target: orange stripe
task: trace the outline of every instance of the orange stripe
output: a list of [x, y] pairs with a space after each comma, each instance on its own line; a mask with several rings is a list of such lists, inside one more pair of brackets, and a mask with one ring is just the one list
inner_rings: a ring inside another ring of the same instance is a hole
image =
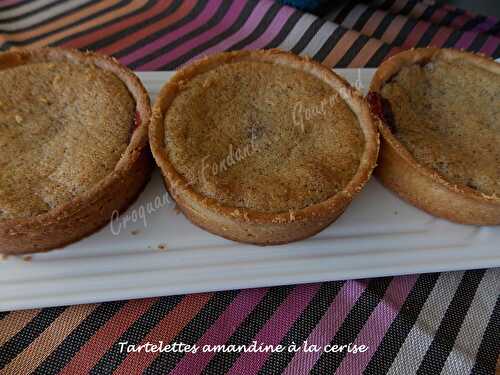
[[[120, 8], [117, 10], [103, 15], [86, 22], [81, 23], [73, 27], [60, 32], [49, 36], [43, 39], [32, 44], [34, 46], [40, 46], [50, 44], [62, 39], [68, 36], [88, 29], [102, 24], [132, 12], [142, 7], [146, 4], [147, 0], [137, 0], [131, 2], [125, 7]], [[74, 47], [80, 47], [75, 45], [71, 45]]]
[[103, 29], [96, 29], [95, 31], [87, 33], [64, 44], [72, 44], [78, 46], [88, 45], [115, 33], [127, 29], [127, 27], [134, 25], [150, 18], [162, 12], [170, 6], [173, 0], [166, 0], [155, 3], [155, 5], [147, 11], [108, 26]]
[[403, 27], [407, 20], [407, 18], [402, 16], [398, 15], [393, 20], [382, 36], [381, 40], [389, 44], [392, 44], [396, 38]]
[[332, 67], [336, 66], [336, 65], [345, 54], [359, 36], [359, 33], [350, 30], [345, 33], [330, 52], [323, 62], [326, 65]]
[[11, 338], [14, 336], [26, 326], [40, 311], [39, 309], [34, 309], [32, 310], [27, 310], [12, 312], [0, 321], [0, 347], [4, 344]]
[[21, 41], [45, 34], [65, 26], [69, 24], [85, 17], [96, 13], [101, 10], [106, 9], [115, 4], [119, 2], [119, 0], [114, 0], [110, 3], [109, 1], [103, 1], [88, 7], [86, 7], [77, 12], [63, 17], [57, 20], [35, 27], [23, 32], [13, 34], [7, 38], [10, 40]]
[[62, 342], [81, 322], [95, 310], [98, 305], [93, 304], [91, 305], [82, 305], [69, 307], [55, 320], [51, 324], [47, 329], [33, 341], [6, 366], [3, 368], [2, 373], [7, 375], [28, 374], [32, 373]]
[[[202, 293], [204, 294], [188, 295], [177, 305], [175, 309], [165, 316], [143, 340], [141, 344], [149, 342], [153, 344], [162, 341], [166, 344], [172, 341], [206, 304], [214, 293]], [[139, 353], [133, 353], [129, 354], [118, 368], [112, 373], [115, 375], [120, 374], [125, 375], [142, 373], [145, 368], [148, 367], [160, 353], [149, 353], [141, 352]]]
[[193, 7], [195, 6], [196, 2], [192, 1], [184, 1], [176, 11], [168, 16], [157, 22], [133, 33], [129, 34], [125, 37], [101, 49], [100, 48], [100, 52], [106, 54], [111, 55], [115, 53], [121, 49], [125, 46], [128, 46], [139, 40], [140, 40], [165, 27], [181, 19], [190, 12]]
[[367, 43], [363, 46], [359, 52], [349, 65], [349, 67], [356, 68], [364, 67], [370, 59], [377, 51], [381, 47], [382, 43], [376, 39], [369, 39]]
[[87, 374], [123, 333], [142, 315], [150, 308], [152, 304], [158, 300], [157, 298], [151, 298], [147, 299], [129, 301], [104, 325], [92, 336], [71, 360], [59, 374]]
[[382, 11], [378, 10], [376, 10], [365, 24], [361, 30], [361, 33], [366, 35], [368, 36], [372, 36], [383, 19], [386, 13]]

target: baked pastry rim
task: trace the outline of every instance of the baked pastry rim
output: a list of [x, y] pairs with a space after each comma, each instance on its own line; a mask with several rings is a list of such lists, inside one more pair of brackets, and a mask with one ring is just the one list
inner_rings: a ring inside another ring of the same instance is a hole
[[[350, 87], [348, 83], [329, 69], [318, 63], [308, 59], [304, 59], [287, 52], [275, 50], [226, 52], [201, 59], [178, 71], [161, 90], [154, 105], [149, 134], [151, 148], [155, 159], [161, 170], [168, 189], [183, 212], [186, 200], [196, 202], [197, 206], [213, 212], [231, 220], [241, 223], [268, 224], [285, 224], [295, 222], [323, 219], [332, 215], [345, 208], [346, 203], [350, 202], [353, 196], [359, 192], [369, 179], [377, 159], [379, 143], [377, 128], [362, 95]], [[363, 132], [365, 147], [361, 156], [359, 167], [353, 178], [340, 192], [325, 200], [298, 210], [292, 210], [280, 212], [265, 212], [246, 208], [225, 206], [216, 200], [202, 195], [191, 188], [183, 176], [179, 174], [169, 159], [165, 147], [164, 130], [164, 118], [169, 105], [175, 97], [182, 82], [222, 64], [242, 60], [262, 61], [281, 64], [302, 70], [330, 83], [338, 92], [343, 89], [348, 93], [347, 97], [343, 98], [357, 117]], [[353, 107], [357, 108], [358, 112], [354, 111]], [[232, 236], [222, 236], [228, 238]], [[247, 241], [252, 243], [256, 241]]]
[[[90, 63], [100, 68], [114, 73], [126, 86], [136, 103], [134, 116], [139, 115], [140, 123], [134, 128], [128, 145], [112, 172], [95, 184], [92, 188], [73, 198], [68, 202], [53, 208], [46, 212], [35, 216], [18, 218], [0, 219], [0, 245], [3, 237], [20, 235], [24, 232], [43, 234], [43, 230], [63, 220], [71, 220], [71, 216], [80, 215], [90, 205], [104, 198], [103, 194], [112, 186], [121, 182], [131, 169], [137, 166], [149, 151], [148, 142], [148, 128], [151, 111], [149, 97], [143, 85], [137, 77], [111, 57], [91, 52], [83, 52], [73, 49], [68, 49], [53, 47], [48, 47], [37, 49], [13, 49], [0, 54], [0, 70], [26, 64], [39, 62], [66, 61], [77, 63]], [[0, 246], [0, 251], [7, 254], [29, 252], [21, 249], [14, 250]], [[33, 251], [44, 251], [58, 246], [50, 246], [46, 248], [41, 248]], [[67, 241], [61, 241], [61, 246], [71, 243], [78, 239]], [[78, 232], [78, 228], [73, 227], [68, 230]], [[91, 233], [82, 233], [78, 238], [83, 237]], [[108, 217], [107, 223], [112, 217]]]
[[[464, 185], [452, 183], [437, 171], [418, 162], [411, 153], [397, 138], [392, 132], [388, 124], [382, 119], [378, 122], [382, 143], [379, 164], [375, 172], [385, 185], [386, 180], [378, 173], [384, 169], [383, 157], [388, 157], [387, 149], [397, 154], [400, 159], [391, 158], [392, 162], [397, 163], [398, 167], [391, 169], [393, 174], [397, 168], [398, 173], [407, 173], [412, 170], [416, 171], [420, 174], [422, 179], [428, 179], [436, 186], [447, 190], [451, 198], [455, 199], [459, 196], [468, 201], [475, 201], [495, 207], [500, 213], [500, 197], [494, 194], [490, 195]], [[381, 64], [375, 73], [371, 83], [369, 93], [375, 93], [379, 94], [384, 84], [399, 72], [403, 67], [412, 65], [425, 63], [436, 58], [449, 60], [464, 59], [477, 66], [500, 75], [500, 64], [484, 55], [471, 53], [461, 50], [427, 47], [407, 50], [396, 54]], [[409, 198], [408, 193], [392, 184], [388, 187], [410, 201], [416, 206], [433, 214], [433, 210], [419, 200]], [[450, 220], [461, 223], [470, 224], [467, 219], [463, 220], [452, 209], [441, 215]], [[417, 189], [411, 193], [415, 195], [419, 193], [418, 187], [405, 186], [406, 189]], [[500, 216], [496, 219], [500, 225]]]

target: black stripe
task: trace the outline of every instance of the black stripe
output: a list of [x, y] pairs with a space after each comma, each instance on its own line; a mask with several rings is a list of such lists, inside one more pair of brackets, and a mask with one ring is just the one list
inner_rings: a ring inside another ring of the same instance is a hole
[[4, 6], [1, 6], [0, 4], [0, 11], [5, 11], [20, 7], [28, 3], [30, 1], [28, 0], [24, 0], [17, 3]]
[[471, 44], [468, 46], [467, 50], [470, 51], [475, 52], [479, 52], [489, 37], [489, 35], [481, 33], [478, 33]]
[[296, 44], [292, 47], [291, 52], [298, 54], [307, 46], [310, 41], [317, 33], [321, 27], [326, 21], [325, 21], [320, 18], [315, 19], [310, 25]]
[[[167, 70], [172, 70], [185, 63], [192, 58], [201, 53], [207, 49], [219, 43], [238, 31], [244, 24], [253, 10], [260, 3], [256, 2], [247, 2], [244, 8], [238, 16], [237, 20], [227, 29], [223, 32], [217, 35], [210, 40], [199, 46], [194, 48], [188, 53], [170, 62], [166, 65], [160, 68]], [[220, 20], [218, 19], [213, 22], [214, 25], [218, 24]], [[223, 15], [228, 11], [224, 10], [222, 16], [221, 14], [220, 19], [222, 19]], [[229, 6], [229, 2], [224, 3]]]
[[439, 273], [434, 273], [430, 274], [424, 274], [420, 275], [394, 320], [387, 331], [376, 351], [373, 355], [364, 372], [365, 375], [373, 375], [384, 374], [388, 372], [401, 347], [415, 324], [423, 307], [434, 287], [440, 275]]
[[433, 340], [426, 353], [417, 371], [418, 375], [432, 374], [436, 374], [440, 373], [449, 355], [452, 350], [457, 336], [475, 295], [478, 287], [484, 275], [484, 270], [466, 271], [453, 297], [434, 336]]
[[[161, 56], [170, 51], [203, 33], [218, 24], [227, 12], [231, 4], [230, 2], [223, 2], [216, 11], [214, 15], [209, 20], [209, 21], [197, 28], [175, 40], [146, 55], [130, 64], [132, 67], [136, 68], [156, 58]], [[207, 3], [201, 2], [202, 4], [197, 3], [197, 6], [207, 7]], [[166, 34], [157, 32], [157, 39], [164, 36]], [[187, 23], [185, 20], [183, 24]], [[202, 11], [200, 8], [200, 14]], [[180, 25], [176, 27], [177, 29]]]
[[[240, 291], [217, 292], [203, 308], [171, 342], [183, 343], [191, 345], [195, 344], [227, 308], [238, 294]], [[171, 371], [186, 353], [178, 352], [164, 352], [159, 354], [146, 370], [145, 368], [144, 374], [165, 374]]]
[[435, 35], [439, 32], [440, 28], [440, 27], [433, 24], [432, 25], [431, 23], [422, 36], [416, 44], [415, 47], [424, 47], [429, 45]]
[[333, 21], [339, 25], [343, 23], [343, 22], [358, 3], [358, 1], [356, 0], [350, 0], [341, 10], [334, 19]]
[[498, 297], [494, 309], [490, 318], [477, 353], [474, 366], [471, 372], [474, 375], [487, 375], [495, 373], [496, 364], [500, 353], [500, 342], [499, 338], [500, 326], [500, 297]]
[[403, 27], [400, 31], [397, 36], [394, 40], [392, 44], [396, 46], [401, 46], [407, 38], [409, 36], [416, 25], [418, 21], [414, 20], [415, 19], [408, 18]]
[[293, 28], [300, 19], [302, 15], [302, 12], [296, 10], [288, 19], [278, 34], [270, 43], [265, 46], [265, 48], [274, 48], [281, 44], [282, 43]]
[[[320, 321], [334, 300], [344, 283], [345, 282], [330, 282], [323, 283], [318, 291], [311, 301], [284, 337], [280, 344], [287, 347], [293, 343], [300, 345], [306, 340], [312, 331]], [[259, 372], [259, 375], [269, 375], [282, 373], [292, 359], [295, 353], [286, 351], [280, 353], [272, 353]]]
[[393, 21], [395, 17], [392, 13], [387, 13], [379, 24], [375, 30], [372, 35], [372, 37], [377, 39], [381, 39], [383, 35]]
[[265, 32], [275, 17], [278, 12], [282, 7], [279, 3], [274, 3], [268, 10], [252, 33], [242, 40], [231, 46], [228, 50], [238, 50], [253, 42]]
[[343, 36], [347, 31], [348, 30], [340, 26], [334, 30], [334, 31], [328, 38], [320, 49], [316, 54], [314, 57], [314, 60], [322, 62], [328, 55], [338, 42]]
[[419, 0], [409, 0], [405, 5], [399, 12], [398, 10], [398, 14], [403, 15], [407, 15], [412, 11], [416, 4], [420, 2]]
[[500, 57], [500, 44], [496, 49], [492, 56], [493, 59], [496, 59]]
[[[380, 301], [383, 297], [387, 289], [393, 278], [391, 277], [371, 279], [367, 287], [356, 302], [343, 322], [332, 340], [329, 345], [346, 345], [353, 342]], [[334, 372], [347, 354], [347, 350], [340, 352], [323, 352], [312, 369], [310, 374], [322, 374]]]
[[495, 24], [487, 31], [489, 35], [490, 34], [496, 36], [500, 36], [496, 34], [500, 34], [500, 21], [499, 21]]
[[[201, 1], [197, 1], [195, 5], [187, 15], [181, 19], [174, 23], [149, 35], [146, 37], [138, 40], [131, 45], [125, 47], [119, 51], [113, 54], [117, 58], [125, 56], [146, 45], [167, 34], [172, 31], [177, 29], [183, 26], [191, 21], [195, 18], [204, 10], [208, 2]], [[181, 4], [183, 0], [175, 0], [175, 11]], [[183, 42], [185, 37], [185, 35], [179, 39]]]
[[121, 301], [117, 302], [102, 303], [77, 326], [62, 342], [37, 368], [34, 372], [34, 374], [44, 375], [49, 374], [55, 374], [60, 372], [88, 340], [126, 304], [126, 301]]
[[447, 48], [454, 47], [462, 35], [462, 32], [458, 30], [454, 30], [450, 35], [443, 45], [442, 48]]
[[366, 8], [364, 12], [363, 12], [355, 23], [353, 27], [354, 30], [361, 31], [362, 29], [377, 9], [375, 8], [369, 7], [367, 8]]
[[[14, 30], [5, 30], [1, 32], [8, 35], [15, 34], [26, 31], [30, 31], [37, 28], [44, 26], [58, 20], [59, 19], [64, 18], [77, 12], [83, 9], [99, 3], [99, 0], [95, 0], [84, 4], [80, 4], [80, 5], [76, 7], [59, 14], [51, 16], [44, 20], [38, 23], [28, 26], [21, 28], [17, 28]], [[44, 37], [62, 29], [56, 29], [56, 30], [46, 34], [42, 34]], [[81, 20], [77, 20], [73, 25], [79, 23]], [[31, 40], [35, 39], [34, 38], [24, 40], [26, 41]], [[63, 27], [67, 29], [67, 26]], [[42, 37], [38, 37], [39, 40]]]
[[[155, 4], [155, 0], [148, 0], [146, 4], [132, 12], [128, 13], [104, 23], [98, 25], [76, 33], [74, 33], [57, 41], [57, 44], [61, 45], [80, 37], [83, 35], [87, 35], [97, 30], [101, 30], [129, 18], [134, 17], [151, 9]], [[98, 40], [95, 44], [100, 44], [101, 41], [107, 41], [112, 40], [118, 34], [123, 34], [123, 30], [104, 38]], [[82, 49], [95, 50], [99, 48], [95, 48], [92, 43], [89, 45], [81, 45], [76, 47]], [[126, 29], [127, 33], [131, 32], [137, 28], [135, 24]], [[172, 3], [169, 8], [173, 6]]]
[[143, 338], [183, 299], [183, 296], [161, 297], [149, 307], [147, 311], [143, 314], [116, 340], [114, 344], [100, 359], [98, 363], [94, 366], [90, 372], [92, 374], [110, 374], [116, 370], [126, 357], [128, 352], [124, 351], [120, 353], [120, 342], [127, 342], [134, 345], [140, 344]]
[[430, 19], [434, 13], [438, 8], [439, 7], [438, 4], [434, 4], [426, 7], [420, 18], [421, 19], [430, 22]]
[[470, 19], [460, 28], [463, 30], [472, 30], [472, 29], [486, 20], [486, 17], [484, 16], [477, 16]]
[[444, 26], [448, 26], [452, 23], [455, 18], [463, 14], [463, 12], [461, 9], [457, 9], [452, 11], [447, 11], [447, 13], [439, 23], [439, 25]]
[[[71, 23], [64, 26], [43, 34], [36, 36], [20, 41], [8, 41], [8, 44], [12, 46], [27, 45], [43, 39], [60, 32], [71, 28], [76, 25], [78, 25], [94, 18], [111, 12], [122, 7], [127, 6], [127, 4], [131, 2], [131, 0], [122, 0], [122, 1], [110, 7], [89, 15], [83, 18], [78, 19]], [[64, 16], [70, 15], [74, 12], [78, 11], [78, 9], [74, 10], [64, 14]], [[50, 44], [52, 45], [57, 45], [61, 43], [61, 41], [57, 41]], [[100, 2], [96, 0], [91, 4], [87, 4], [87, 6]]]
[[389, 53], [392, 48], [390, 45], [383, 43], [378, 49], [375, 53], [366, 64], [366, 67], [378, 67]]
[[[168, 7], [162, 11], [147, 19], [143, 21], [135, 23], [129, 26], [125, 29], [120, 30], [115, 33], [104, 38], [100, 39], [95, 42], [85, 46], [86, 49], [93, 50], [98, 50], [115, 42], [147, 26], [155, 23], [175, 12], [181, 4], [183, 2], [180, 0], [174, 0]], [[115, 21], [118, 22], [125, 17], [121, 17]], [[157, 2], [153, 0], [151, 3], [154, 5]], [[112, 22], [105, 25], [110, 25], [116, 22]], [[133, 16], [140, 12], [134, 12]], [[97, 25], [95, 29], [100, 28]]]
[[[228, 345], [249, 345], [255, 336], [276, 311], [294, 288], [290, 286], [284, 287], [279, 287], [271, 288], [256, 307], [246, 318], [225, 344]], [[218, 352], [207, 365], [203, 371], [204, 374], [225, 374], [232, 366], [241, 353], [224, 353]]]
[[[30, 16], [57, 6], [65, 2], [63, 1], [65, 0], [58, 0], [51, 2], [42, 6], [42, 7], [34, 9], [16, 16], [11, 17], [3, 19], [0, 19], [0, 23], [4, 23], [13, 22], [23, 19]], [[4, 10], [3, 8], [2, 11]]]
[[364, 46], [370, 39], [371, 38], [365, 35], [360, 35], [355, 41], [347, 50], [343, 57], [340, 59], [336, 66], [336, 67], [341, 68], [347, 67], [358, 54], [360, 51]]
[[0, 369], [4, 368], [12, 360], [27, 347], [48, 327], [65, 311], [66, 307], [56, 307], [44, 309], [35, 316], [27, 325], [0, 347]]

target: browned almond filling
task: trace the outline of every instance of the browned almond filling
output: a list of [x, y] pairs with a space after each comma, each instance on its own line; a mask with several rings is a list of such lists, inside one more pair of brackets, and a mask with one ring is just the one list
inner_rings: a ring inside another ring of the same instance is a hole
[[446, 61], [437, 59], [424, 65], [414, 65], [402, 68], [399, 73], [383, 86], [381, 94], [390, 104], [393, 117], [392, 131], [418, 162], [436, 170], [451, 183], [467, 186], [488, 195], [500, 195], [500, 75], [491, 72], [465, 61]]
[[57, 62], [28, 64], [0, 71], [0, 219], [28, 217], [44, 213], [53, 208], [65, 204], [75, 197], [87, 191], [112, 171], [128, 144], [135, 114], [135, 103], [127, 88], [118, 77], [111, 73], [90, 65]]
[[185, 177], [195, 191], [207, 197], [215, 199], [226, 206], [247, 208], [261, 211], [276, 212], [299, 209], [322, 201], [334, 195], [345, 187], [357, 171], [364, 146], [364, 137], [356, 116], [333, 88], [311, 74], [288, 67], [264, 62], [250, 61], [241, 61], [222, 65], [199, 75], [184, 83], [165, 116], [165, 142], [169, 157], [177, 171]]

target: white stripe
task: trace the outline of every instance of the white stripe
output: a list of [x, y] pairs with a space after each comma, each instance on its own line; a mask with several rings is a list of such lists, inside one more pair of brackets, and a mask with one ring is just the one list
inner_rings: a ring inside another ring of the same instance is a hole
[[359, 18], [364, 12], [367, 8], [367, 6], [365, 5], [357, 4], [345, 18], [344, 22], [342, 22], [342, 26], [346, 27], [347, 28], [353, 28], [354, 25]]
[[302, 36], [305, 32], [316, 19], [317, 18], [307, 13], [302, 16], [294, 26], [290, 32], [287, 36], [278, 47], [285, 50], [291, 50], [298, 42]]
[[9, 10], [2, 10], [0, 20], [7, 19], [13, 17], [21, 16], [24, 14], [42, 7], [55, 1], [53, 0], [38, 0], [36, 1], [31, 1], [20, 6]]
[[493, 312], [497, 299], [500, 294], [500, 269], [489, 269], [485, 273], [478, 288], [471, 305], [462, 325], [454, 345], [453, 349], [448, 357], [441, 374], [455, 374], [459, 372], [466, 373], [470, 373], [475, 361], [479, 347], [490, 317]]
[[51, 18], [69, 11], [82, 5], [90, 2], [90, 0], [73, 0], [67, 3], [63, 3], [55, 7], [47, 9], [41, 12], [38, 12], [32, 15], [22, 19], [16, 21], [12, 21], [4, 23], [0, 23], [0, 29], [8, 31], [14, 31], [18, 29], [26, 28], [37, 24]]
[[325, 23], [322, 26], [314, 36], [304, 50], [299, 54], [314, 57], [330, 36], [335, 30], [338, 26], [329, 22]]
[[400, 349], [388, 373], [393, 375], [408, 374], [415, 374], [434, 337], [434, 335], [438, 328], [461, 280], [463, 276], [464, 272], [454, 272], [441, 274], [420, 313], [417, 320]]

